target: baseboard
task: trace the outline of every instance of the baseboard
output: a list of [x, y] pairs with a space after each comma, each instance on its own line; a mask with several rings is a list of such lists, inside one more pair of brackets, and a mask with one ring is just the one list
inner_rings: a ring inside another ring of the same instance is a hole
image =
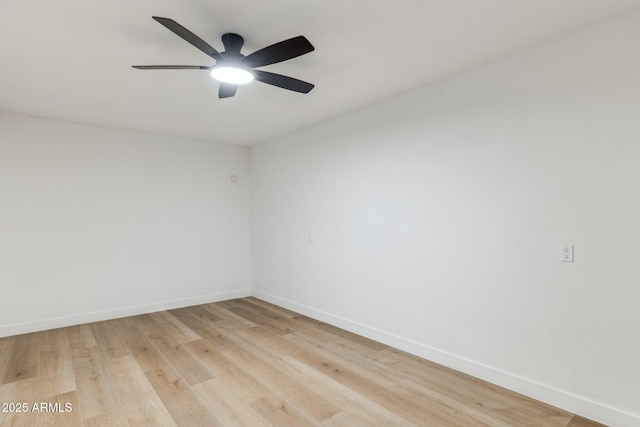
[[257, 298], [341, 328], [391, 346], [434, 362], [473, 376], [535, 399], [604, 424], [623, 427], [640, 426], [640, 415], [620, 410], [572, 393], [565, 391], [474, 361], [470, 359], [405, 338], [326, 312], [254, 289], [252, 295]]
[[142, 314], [177, 308], [185, 307], [250, 296], [252, 294], [250, 289], [217, 293], [182, 299], [156, 302], [142, 305], [117, 308], [107, 310], [46, 319], [35, 321], [0, 326], [0, 337], [15, 335], [52, 329], [117, 318]]

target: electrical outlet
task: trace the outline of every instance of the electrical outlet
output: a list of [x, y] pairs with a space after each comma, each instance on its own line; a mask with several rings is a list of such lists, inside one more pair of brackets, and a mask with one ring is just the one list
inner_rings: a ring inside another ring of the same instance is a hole
[[564, 262], [574, 262], [574, 250], [573, 245], [564, 245], [562, 246], [562, 250], [561, 261]]

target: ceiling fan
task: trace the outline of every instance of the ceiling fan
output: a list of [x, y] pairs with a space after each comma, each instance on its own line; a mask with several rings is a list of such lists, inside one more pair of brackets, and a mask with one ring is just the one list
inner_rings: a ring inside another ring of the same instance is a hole
[[254, 80], [300, 93], [308, 93], [314, 88], [313, 84], [290, 77], [261, 70], [256, 70], [256, 68], [288, 60], [305, 54], [315, 50], [312, 44], [303, 36], [294, 37], [266, 47], [246, 56], [240, 53], [244, 40], [239, 34], [227, 33], [222, 36], [222, 42], [226, 51], [219, 52], [199, 37], [172, 19], [153, 16], [155, 20], [215, 60], [215, 65], [208, 66], [192, 65], [149, 65], [133, 66], [133, 68], [145, 70], [190, 69], [208, 70], [214, 79], [220, 81], [219, 98], [227, 98], [235, 95], [238, 85], [248, 83]]

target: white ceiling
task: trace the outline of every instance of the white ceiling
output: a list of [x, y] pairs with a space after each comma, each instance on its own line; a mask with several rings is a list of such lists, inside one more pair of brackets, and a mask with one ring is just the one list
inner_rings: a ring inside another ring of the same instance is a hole
[[[339, 1], [291, 0], [252, 1], [248, 0], [113, 0], [96, 2], [84, 0], [0, 0], [0, 110], [116, 128], [155, 132], [237, 144], [256, 144], [495, 59], [640, 7], [640, 0], [403, 0], [385, 1], [345, 0]], [[226, 32], [237, 32], [245, 38], [244, 54], [297, 35], [305, 35], [317, 49], [313, 53], [263, 68], [314, 83], [317, 87], [307, 96], [255, 82], [239, 89], [235, 98], [217, 99], [217, 84], [204, 70], [148, 71], [132, 70], [131, 65], [158, 64], [213, 65], [213, 60], [150, 18], [154, 15], [172, 18], [222, 51], [220, 36]]]

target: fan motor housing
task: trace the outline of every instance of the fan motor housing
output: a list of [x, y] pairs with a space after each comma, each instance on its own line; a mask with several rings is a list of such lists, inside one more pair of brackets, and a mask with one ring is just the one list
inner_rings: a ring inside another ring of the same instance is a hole
[[226, 33], [222, 35], [222, 41], [226, 51], [221, 53], [227, 58], [240, 59], [246, 57], [240, 53], [240, 51], [244, 43], [244, 39], [240, 35], [233, 33]]

